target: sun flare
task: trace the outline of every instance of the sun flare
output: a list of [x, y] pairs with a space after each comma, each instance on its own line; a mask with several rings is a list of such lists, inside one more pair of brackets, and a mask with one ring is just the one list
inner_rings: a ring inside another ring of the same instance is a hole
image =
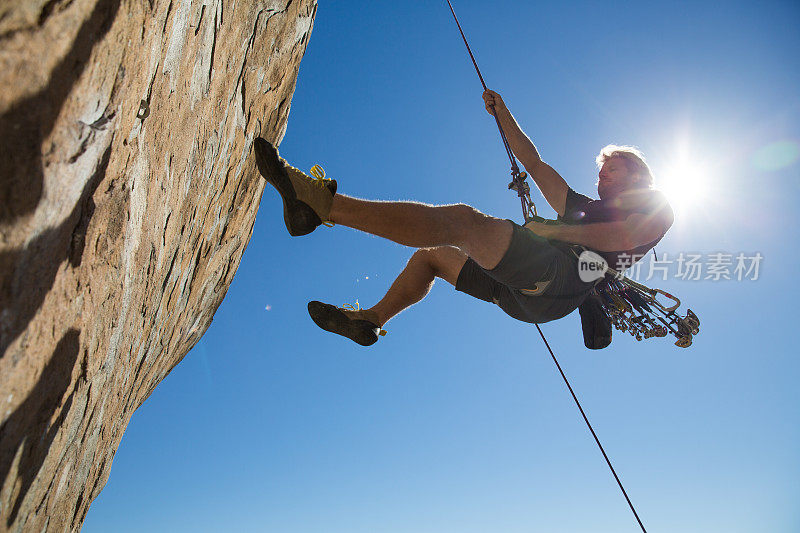
[[681, 161], [680, 163], [659, 173], [657, 177], [657, 187], [666, 194], [671, 205], [677, 210], [684, 210], [702, 202], [706, 197], [712, 177], [706, 167], [700, 164], [689, 161]]

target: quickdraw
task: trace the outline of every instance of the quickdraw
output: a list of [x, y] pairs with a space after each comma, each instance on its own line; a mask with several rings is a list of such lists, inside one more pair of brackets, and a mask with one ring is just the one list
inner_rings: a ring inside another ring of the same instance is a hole
[[[676, 339], [675, 345], [684, 348], [691, 346], [694, 335], [699, 334], [700, 320], [690, 308], [683, 317], [676, 312], [681, 303], [678, 298], [660, 289], [652, 289], [614, 272], [593, 289], [600, 298], [601, 306], [616, 330], [629, 333], [638, 341], [654, 337], [665, 337], [671, 333]], [[672, 305], [666, 306], [657, 300], [657, 295], [661, 295], [673, 301]]]

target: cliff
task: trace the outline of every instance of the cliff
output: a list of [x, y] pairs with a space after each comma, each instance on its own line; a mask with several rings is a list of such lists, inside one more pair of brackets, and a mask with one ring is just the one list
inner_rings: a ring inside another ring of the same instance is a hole
[[77, 530], [108, 477], [113, 457], [132, 414], [206, 331], [231, 282], [249, 239], [264, 185], [255, 169], [250, 143], [259, 134], [277, 145], [283, 136], [300, 61], [309, 38], [316, 10], [316, 0], [5, 0], [0, 7], [0, 459], [0, 531]]

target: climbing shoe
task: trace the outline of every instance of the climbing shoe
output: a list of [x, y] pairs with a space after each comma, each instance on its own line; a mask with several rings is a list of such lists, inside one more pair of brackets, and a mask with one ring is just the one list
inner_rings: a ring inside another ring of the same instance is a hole
[[312, 177], [291, 166], [279, 156], [277, 150], [265, 139], [259, 137], [254, 140], [254, 148], [257, 166], [260, 173], [280, 194], [283, 202], [285, 224], [291, 236], [306, 235], [322, 224], [333, 226], [328, 218], [337, 186], [336, 181], [324, 178], [324, 170], [317, 165], [311, 169]]
[[312, 319], [320, 328], [346, 337], [363, 346], [368, 346], [377, 342], [379, 336], [383, 336], [387, 333], [377, 323], [377, 316], [370, 312], [356, 307], [350, 306], [340, 308], [335, 306], [317, 301], [310, 301], [308, 305], [308, 312]]

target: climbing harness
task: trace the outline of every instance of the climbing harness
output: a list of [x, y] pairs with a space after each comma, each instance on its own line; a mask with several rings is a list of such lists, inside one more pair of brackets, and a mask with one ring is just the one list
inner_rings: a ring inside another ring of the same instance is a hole
[[[691, 310], [687, 310], [687, 315], [682, 317], [674, 313], [681, 303], [677, 298], [659, 289], [651, 289], [627, 278], [606, 266], [605, 279], [593, 288], [593, 293], [600, 301], [600, 308], [617, 330], [630, 332], [636, 339], [667, 336], [670, 332], [678, 339], [675, 344], [680, 347], [688, 347], [692, 342], [692, 335], [699, 333], [699, 319]], [[497, 115], [493, 113], [503, 144], [510, 160], [512, 180], [508, 188], [515, 191], [520, 199], [525, 222], [534, 221], [553, 223], [538, 216], [535, 205], [530, 197], [530, 187], [526, 180], [528, 174], [520, 171], [506, 135]], [[570, 393], [641, 529], [645, 533], [645, 528], [612, 464], [546, 338], [539, 324], [535, 325]], [[488, 89], [450, 0], [446, 0], [484, 90]], [[673, 305], [665, 306], [655, 298], [659, 294], [673, 301]]]

